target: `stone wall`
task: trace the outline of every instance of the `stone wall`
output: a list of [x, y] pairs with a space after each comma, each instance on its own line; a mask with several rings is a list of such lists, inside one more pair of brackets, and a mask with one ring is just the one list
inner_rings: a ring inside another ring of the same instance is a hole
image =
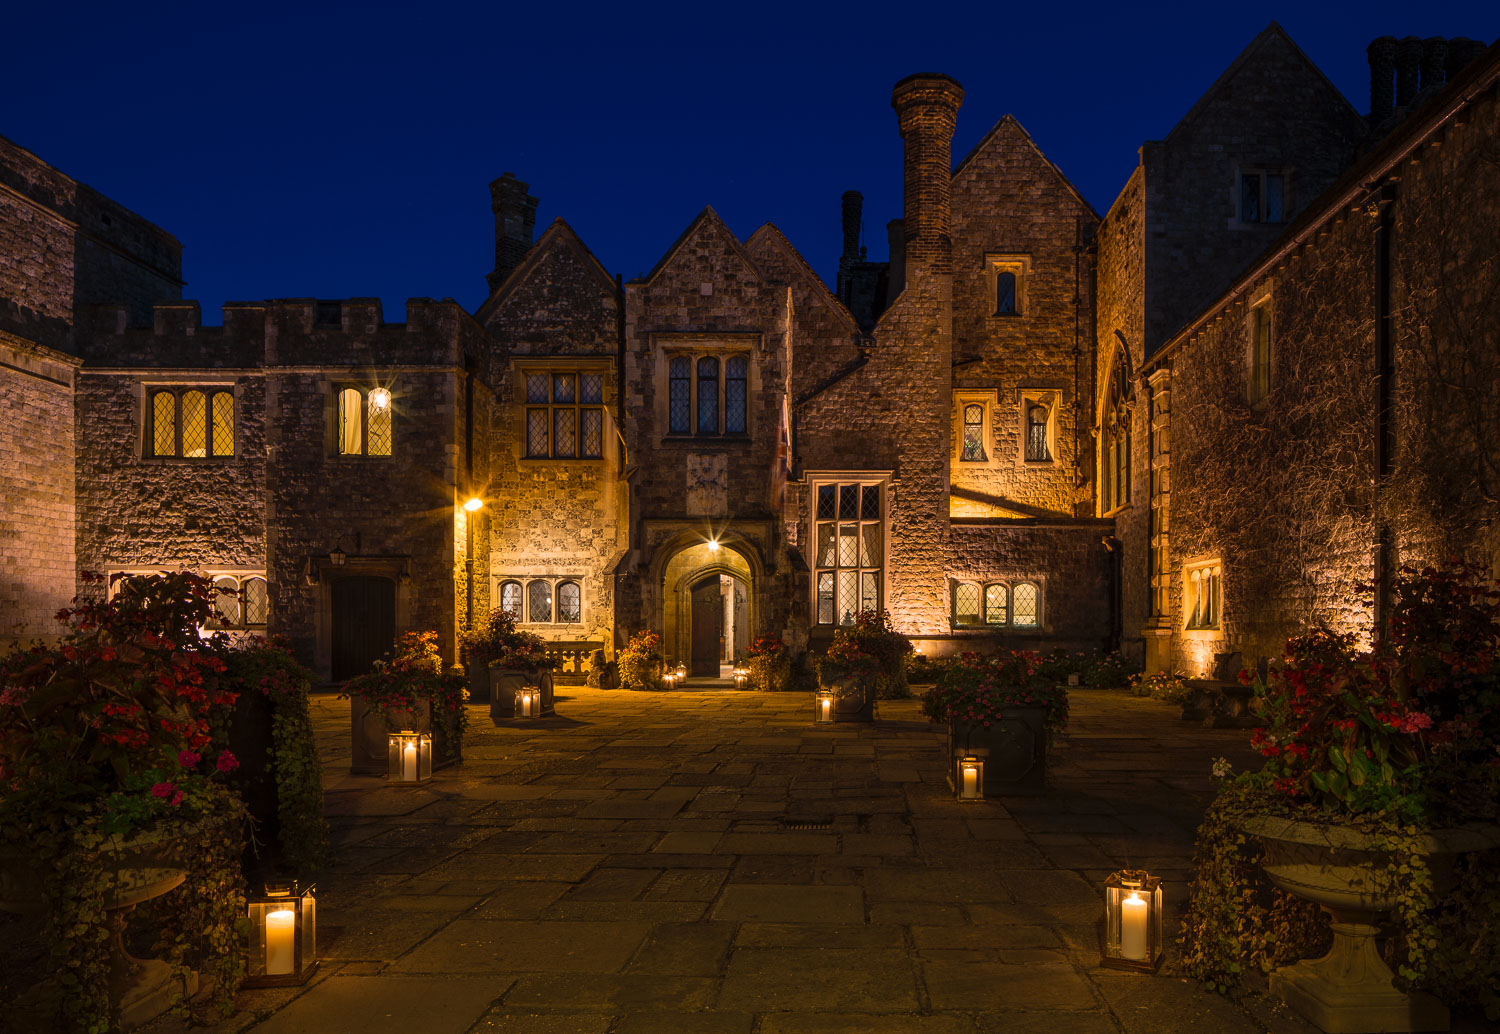
[[75, 518], [74, 481], [75, 438], [74, 391], [78, 359], [0, 332], [0, 654], [13, 643], [56, 634], [55, 614], [74, 596]]

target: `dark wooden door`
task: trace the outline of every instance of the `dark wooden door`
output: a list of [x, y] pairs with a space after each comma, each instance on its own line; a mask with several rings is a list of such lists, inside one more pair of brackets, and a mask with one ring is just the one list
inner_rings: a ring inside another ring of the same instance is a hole
[[392, 651], [395, 637], [395, 586], [392, 579], [366, 576], [337, 578], [332, 583], [332, 679], [342, 681], [369, 671], [373, 663]]
[[692, 588], [691, 664], [690, 671], [694, 677], [718, 677], [720, 673], [720, 649], [723, 606], [721, 597], [719, 576], [715, 575]]

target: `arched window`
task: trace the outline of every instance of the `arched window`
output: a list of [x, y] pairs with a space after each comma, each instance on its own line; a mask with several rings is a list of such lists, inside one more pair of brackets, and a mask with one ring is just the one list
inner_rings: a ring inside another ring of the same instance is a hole
[[519, 622], [522, 618], [522, 585], [516, 581], [504, 581], [500, 588], [500, 606], [503, 611], [509, 614]]
[[581, 621], [581, 593], [579, 583], [568, 581], [559, 583], [557, 590], [558, 614], [558, 621], [564, 623], [577, 623]]
[[1008, 588], [1002, 584], [990, 584], [985, 587], [984, 602], [984, 623], [990, 625], [1006, 625], [1008, 616]]
[[697, 367], [697, 433], [702, 434], [717, 434], [719, 429], [718, 396], [719, 360], [711, 355], [698, 358]]
[[1016, 293], [1016, 275], [1012, 272], [1002, 271], [996, 274], [996, 315], [1013, 315], [1017, 314]]
[[1013, 626], [1020, 628], [1033, 628], [1039, 625], [1039, 591], [1036, 583], [1020, 582], [1013, 589]]
[[980, 590], [978, 585], [965, 582], [955, 585], [953, 601], [954, 613], [953, 619], [955, 625], [975, 625], [980, 623]]
[[232, 628], [241, 626], [242, 605], [238, 578], [231, 576], [218, 576], [213, 579], [215, 590], [213, 605], [219, 616], [219, 621], [210, 622], [210, 626]]
[[382, 386], [365, 391], [351, 386], [339, 390], [337, 396], [337, 411], [338, 454], [346, 455], [390, 456], [392, 451], [392, 437], [393, 405], [390, 391]]
[[551, 585], [545, 581], [537, 580], [529, 583], [527, 588], [528, 594], [528, 621], [535, 623], [552, 621], [552, 606]]
[[1047, 407], [1039, 403], [1032, 403], [1027, 406], [1026, 417], [1026, 434], [1025, 457], [1028, 462], [1048, 462], [1052, 459], [1048, 445], [1048, 429], [1049, 411]]
[[252, 577], [244, 580], [242, 588], [245, 623], [248, 627], [263, 626], [267, 623], [269, 606], [267, 582], [262, 578]]
[[983, 443], [983, 406], [979, 404], [965, 404], [963, 416], [963, 445], [960, 457], [962, 461], [982, 461], [986, 459]]
[[670, 378], [669, 424], [671, 434], [686, 434], [691, 432], [690, 379], [690, 360], [683, 355], [671, 358], [669, 366]]
[[745, 433], [747, 424], [747, 359], [742, 356], [734, 356], [725, 361], [725, 433], [740, 434]]
[[1106, 390], [1105, 404], [1102, 416], [1100, 490], [1102, 512], [1107, 513], [1127, 504], [1130, 499], [1131, 432], [1131, 413], [1129, 407], [1129, 384], [1125, 368], [1124, 350], [1117, 352]]

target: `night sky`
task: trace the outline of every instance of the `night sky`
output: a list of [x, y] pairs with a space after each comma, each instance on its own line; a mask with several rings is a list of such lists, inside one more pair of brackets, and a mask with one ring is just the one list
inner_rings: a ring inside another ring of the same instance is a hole
[[661, 5], [369, 3], [325, 10], [313, 5], [29, 4], [6, 15], [7, 50], [0, 133], [172, 232], [184, 243], [185, 296], [203, 302], [205, 321], [217, 324], [222, 301], [288, 297], [379, 296], [389, 320], [402, 320], [407, 296], [453, 297], [472, 310], [483, 300], [494, 249], [487, 182], [511, 170], [539, 197], [537, 234], [557, 216], [567, 220], [610, 271], [631, 277], [646, 273], [703, 205], [711, 204], [743, 240], [765, 221], [776, 223], [831, 284], [840, 248], [840, 194], [850, 188], [863, 192], [871, 258], [885, 258], [884, 223], [901, 215], [901, 144], [889, 99], [894, 81], [915, 71], [947, 72], [967, 89], [953, 150], [957, 162], [1003, 114], [1011, 112], [1102, 214], [1134, 168], [1139, 143], [1163, 136], [1234, 57], [1274, 16], [1361, 112], [1368, 110], [1367, 42], [1378, 35], [1500, 37], [1500, 5], [1491, 0], [1445, 3], [1231, 4], [836, 4], [796, 3]]

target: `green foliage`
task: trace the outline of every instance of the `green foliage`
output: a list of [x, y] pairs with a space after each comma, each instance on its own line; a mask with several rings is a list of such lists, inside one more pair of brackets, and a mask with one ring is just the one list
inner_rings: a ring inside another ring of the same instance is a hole
[[988, 656], [968, 653], [943, 665], [936, 684], [922, 697], [922, 712], [933, 722], [988, 726], [1003, 719], [1007, 712], [1022, 708], [1039, 708], [1046, 711], [1045, 725], [1054, 730], [1067, 726], [1068, 699], [1066, 690], [1040, 672], [1038, 655], [1028, 651], [1009, 651]]
[[1178, 705], [1185, 704], [1192, 693], [1192, 689], [1187, 683], [1187, 673], [1178, 671], [1162, 671], [1147, 675], [1138, 673], [1130, 677], [1129, 684], [1132, 694], [1138, 697], [1147, 697]]
[[585, 665], [585, 685], [594, 688], [602, 688], [607, 668], [607, 663], [602, 650], [595, 650], [590, 653]]
[[1094, 688], [1114, 688], [1126, 686], [1139, 668], [1117, 651], [1108, 653], [1088, 653], [1073, 651], [1055, 650], [1037, 660], [1037, 673], [1057, 683], [1067, 683], [1070, 676], [1077, 676], [1079, 685]]
[[461, 633], [460, 641], [471, 663], [491, 664], [504, 668], [533, 672], [554, 669], [558, 662], [546, 655], [546, 643], [538, 634], [518, 629], [514, 615], [504, 610], [495, 610], [480, 624]]
[[789, 651], [780, 637], [768, 635], [756, 638], [747, 653], [748, 680], [751, 688], [762, 691], [780, 691], [788, 688], [792, 665]]
[[906, 678], [908, 685], [930, 685], [936, 682], [939, 676], [944, 662], [931, 660], [924, 654], [914, 652], [906, 658], [905, 664], [906, 672]]
[[360, 698], [372, 714], [376, 714], [391, 732], [410, 726], [414, 713], [424, 701], [428, 706], [432, 725], [443, 730], [449, 758], [461, 752], [462, 735], [467, 726], [468, 717], [464, 702], [469, 697], [465, 679], [451, 672], [443, 672], [435, 631], [404, 633], [398, 640], [396, 654], [390, 661], [377, 661], [372, 671], [346, 682], [341, 695]]
[[825, 684], [841, 678], [853, 678], [862, 685], [873, 683], [877, 698], [905, 698], [911, 695], [906, 679], [906, 658], [914, 649], [906, 636], [890, 627], [888, 614], [874, 611], [862, 611], [855, 615], [851, 624], [841, 625], [835, 630], [832, 641], [818, 669], [819, 681]]
[[662, 679], [663, 656], [660, 652], [660, 638], [655, 632], [644, 630], [632, 636], [627, 645], [621, 652], [618, 661], [620, 684], [622, 688], [629, 690], [659, 690], [663, 688]]

